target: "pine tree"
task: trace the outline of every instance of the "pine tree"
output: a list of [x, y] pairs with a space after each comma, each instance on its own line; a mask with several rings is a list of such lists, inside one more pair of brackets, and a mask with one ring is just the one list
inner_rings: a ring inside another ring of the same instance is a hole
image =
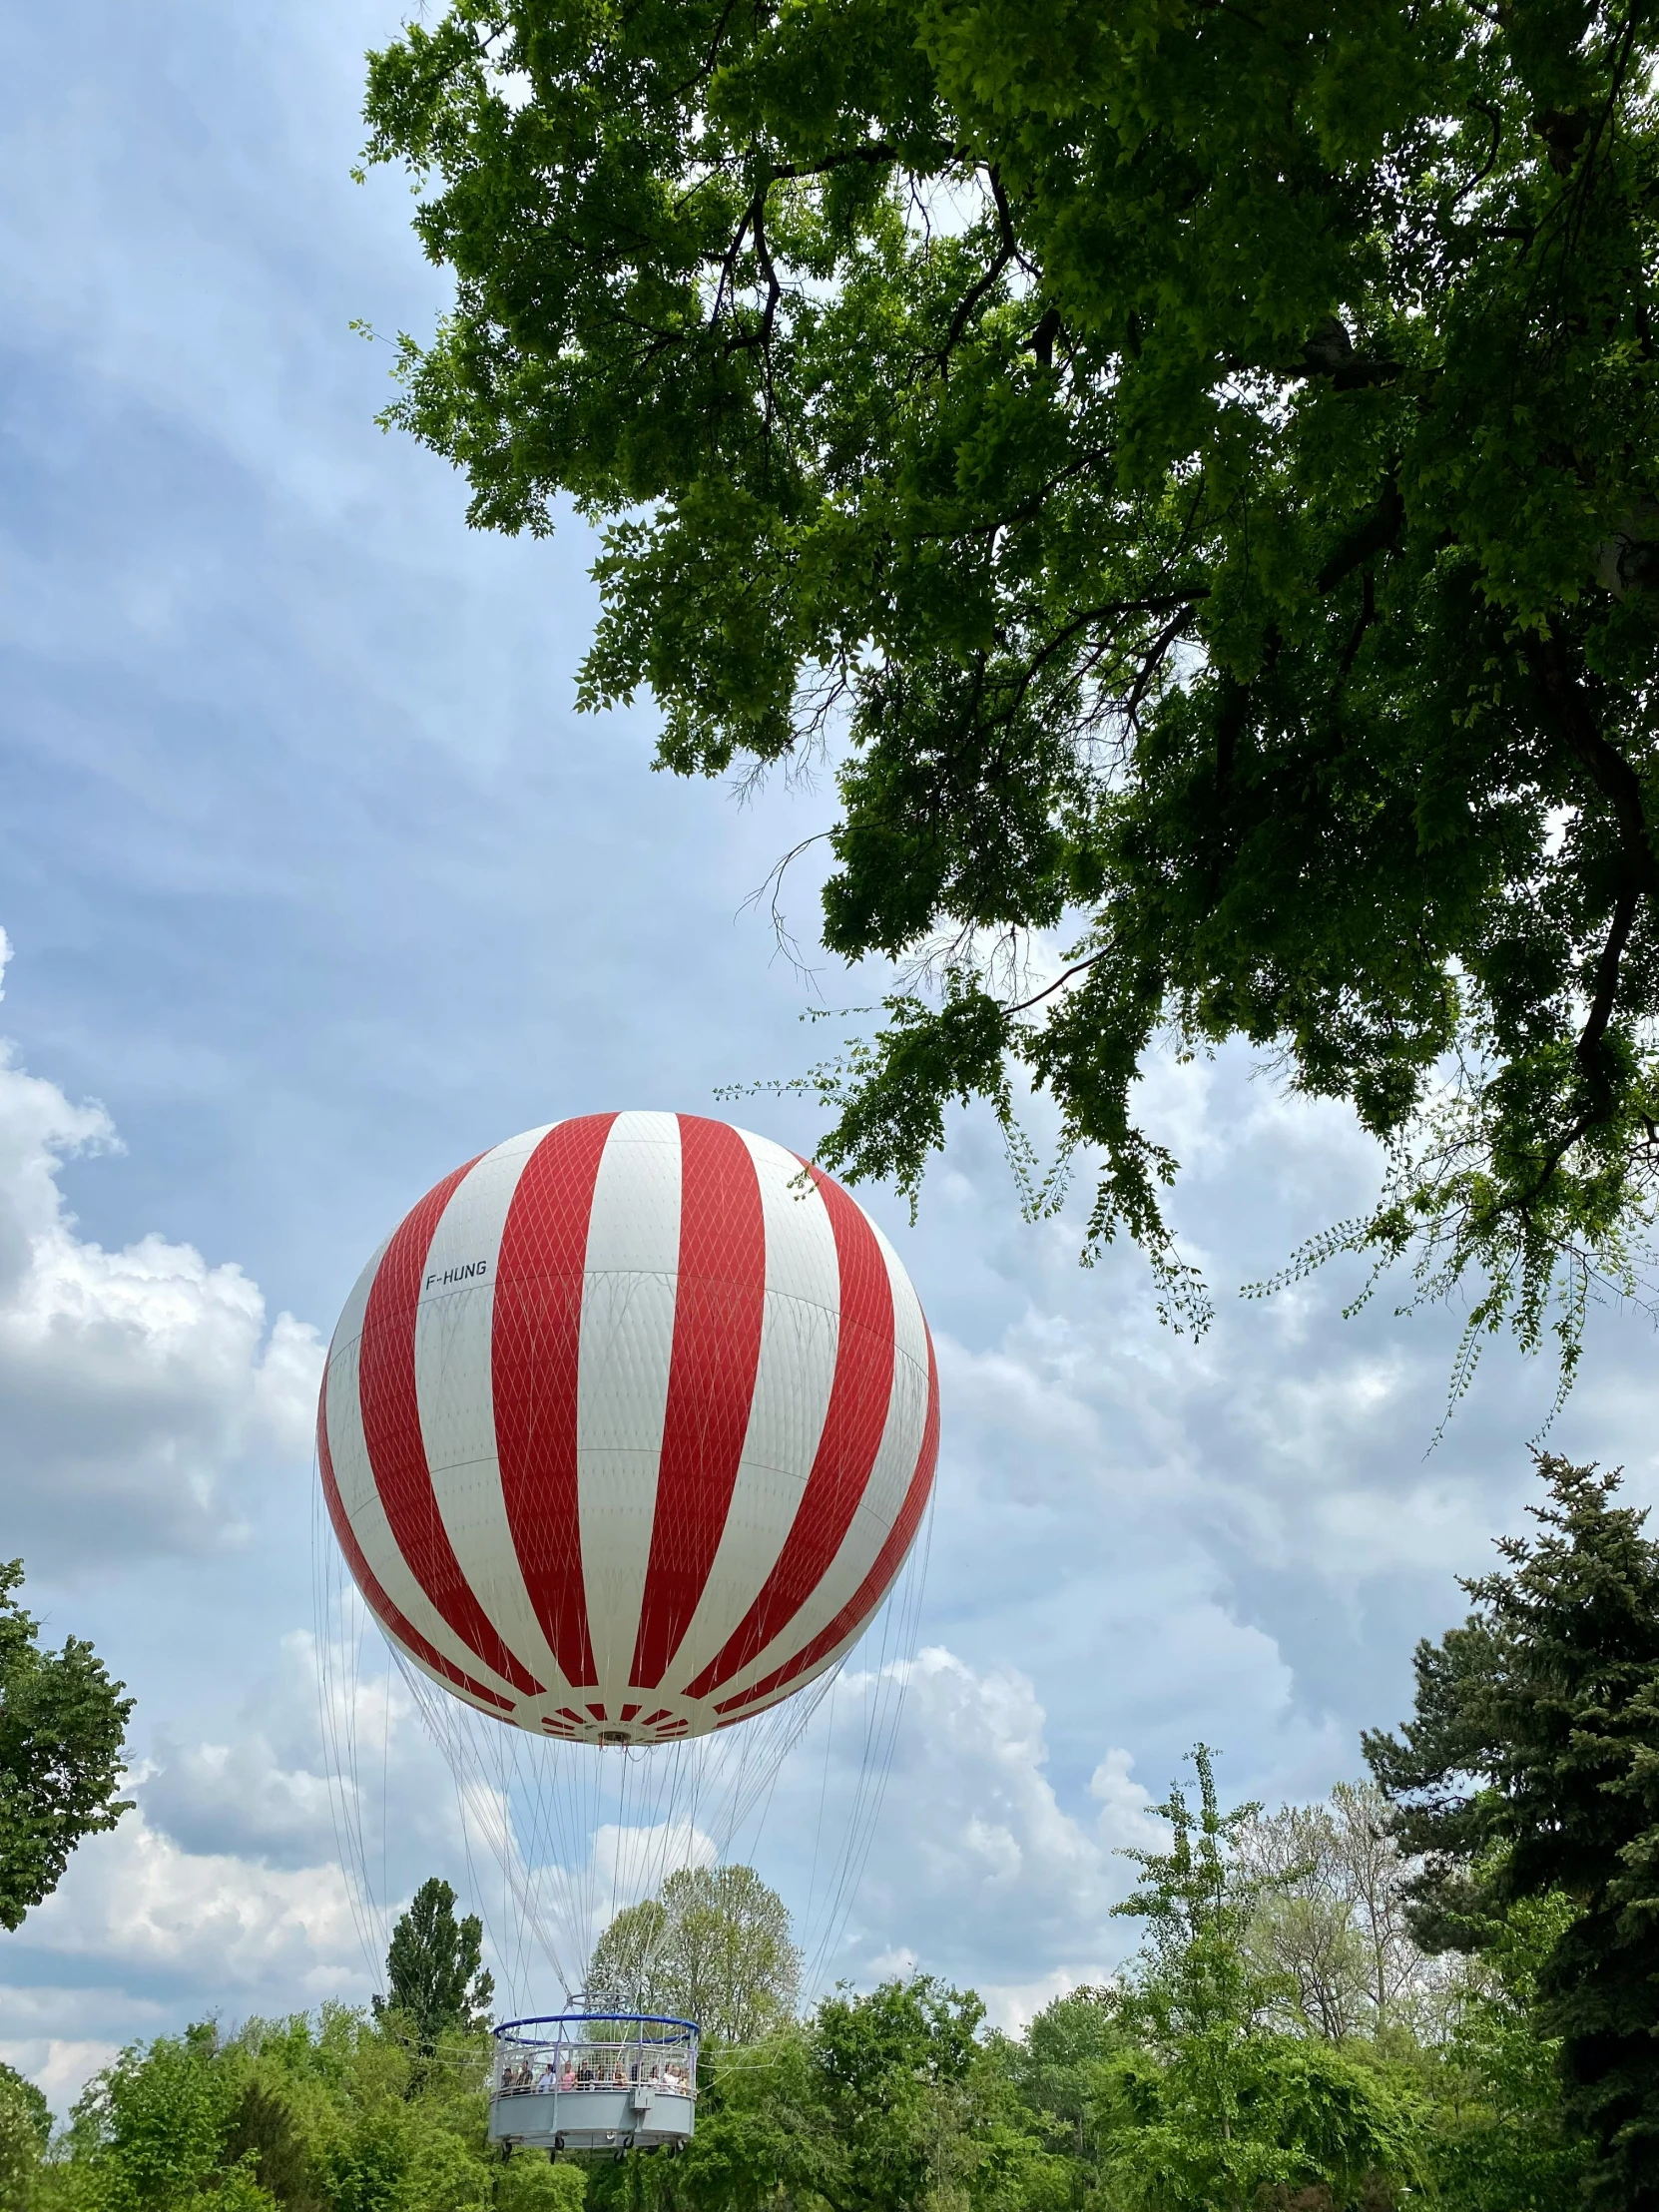
[[1566, 2115], [1595, 2146], [1591, 2200], [1622, 2212], [1659, 2208], [1659, 1921], [1653, 1906], [1659, 1861], [1659, 1545], [1644, 1532], [1645, 1513], [1612, 1503], [1621, 1478], [1547, 1455], [1539, 1459], [1550, 1501], [1534, 1510], [1541, 1534], [1499, 1543], [1508, 1569], [1462, 1583], [1475, 1606], [1462, 1626], [1417, 1647], [1415, 1713], [1396, 1735], [1368, 1735], [1365, 1751], [1394, 1809], [1394, 1831], [1403, 1849], [1427, 1862], [1410, 1891], [1418, 1937], [1437, 1949], [1489, 1948], [1518, 1901], [1562, 1900], [1571, 1909], [1537, 1975], [1536, 2018], [1543, 2034], [1561, 2037]]

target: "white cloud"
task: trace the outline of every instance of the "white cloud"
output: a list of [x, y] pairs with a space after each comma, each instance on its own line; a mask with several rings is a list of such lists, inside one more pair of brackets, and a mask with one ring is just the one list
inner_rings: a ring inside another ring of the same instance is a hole
[[335, 1856], [335, 1817], [325, 1777], [301, 1765], [284, 1765], [267, 1734], [257, 1728], [233, 1742], [206, 1742], [178, 1747], [162, 1732], [157, 1735], [155, 1757], [141, 1786], [147, 1816], [197, 1849], [214, 1848], [279, 1867], [304, 1868]]
[[188, 2020], [217, 2015], [232, 2021], [256, 2012], [280, 2014], [333, 1998], [364, 2003], [371, 1986], [343, 1875], [331, 1864], [284, 1870], [228, 1854], [191, 1853], [148, 1819], [142, 1805], [109, 1833], [83, 1843], [57, 1892], [0, 1941], [0, 2015], [8, 2030], [0, 2052], [39, 2082], [61, 2112], [88, 2078], [125, 2043], [180, 2030]]
[[114, 2061], [121, 2046], [107, 2041], [49, 2036], [22, 2041], [0, 2041], [0, 2058], [36, 2083], [60, 2117], [65, 2114], [92, 2075]]
[[47, 1956], [59, 1963], [94, 1959], [104, 1973], [158, 1974], [216, 1996], [225, 2009], [248, 2009], [262, 2002], [315, 2003], [328, 1996], [361, 1993], [362, 1965], [344, 1878], [335, 1867], [276, 1868], [227, 1854], [192, 1854], [148, 1820], [142, 1807], [124, 1817], [116, 1829], [83, 1845], [58, 1891], [35, 1911], [0, 1955], [5, 1963]]
[[[315, 1331], [283, 1312], [269, 1329], [261, 1290], [234, 1264], [211, 1265], [195, 1248], [153, 1233], [117, 1251], [80, 1237], [58, 1181], [66, 1157], [119, 1149], [114, 1128], [101, 1106], [74, 1103], [54, 1083], [21, 1070], [0, 1040], [0, 1473], [7, 1499], [6, 1539], [37, 1571], [161, 1553], [197, 1553], [236, 1539], [244, 1528], [251, 1484], [263, 1463], [304, 1452], [322, 1353]], [[11, 948], [0, 933], [0, 969]]]
[[[819, 1969], [823, 1984], [848, 1973], [859, 1982], [919, 1966], [995, 1993], [998, 2018], [1014, 2018], [1025, 2000], [1099, 1977], [1135, 1942], [1133, 1932], [1111, 1912], [1133, 1884], [1123, 1848], [1156, 1845], [1163, 1832], [1148, 1813], [1151, 1794], [1133, 1778], [1130, 1752], [1107, 1746], [1088, 1782], [1067, 1805], [1051, 1773], [1043, 1708], [1028, 1677], [1008, 1667], [978, 1671], [941, 1646], [929, 1646], [893, 1671], [905, 1676], [905, 1705], [870, 1854], [841, 1941]], [[828, 1770], [811, 1740], [779, 1778], [762, 1857], [797, 1901], [808, 1886], [805, 1869], [792, 1863], [807, 1843], [833, 1855], [834, 1831], [819, 1836], [819, 1804], [826, 1793], [837, 1810], [864, 1776], [865, 1711], [877, 1686], [875, 1676], [854, 1672], [843, 1680]], [[834, 1868], [820, 1865], [817, 1879], [833, 1881]]]
[[[60, 1892], [0, 1945], [0, 2006], [33, 2071], [71, 2068], [57, 2048], [102, 2049], [99, 2027], [147, 2035], [213, 2009], [230, 2016], [365, 1994], [395, 1912], [426, 1873], [443, 1872], [485, 1921], [504, 2007], [543, 2010], [562, 1993], [486, 1844], [495, 1803], [474, 1820], [470, 1855], [451, 1786], [406, 1697], [376, 1666], [329, 1691], [349, 1706], [357, 1749], [333, 1804], [314, 1738], [303, 1742], [302, 1710], [315, 1695], [315, 1645], [296, 1633], [248, 1704], [266, 1723], [228, 1741], [160, 1746], [133, 1781], [141, 1810], [79, 1853]], [[1028, 1678], [1011, 1669], [976, 1670], [934, 1645], [884, 1671], [850, 1671], [778, 1775], [764, 1822], [736, 1848], [782, 1888], [804, 1923], [851, 1875], [851, 1909], [832, 1954], [818, 1959], [820, 1985], [921, 1966], [981, 1987], [999, 2024], [1015, 2023], [1059, 1990], [1102, 1977], [1136, 1937], [1110, 1911], [1134, 1880], [1122, 1849], [1157, 1843], [1162, 1833], [1128, 1750], [1107, 1746], [1068, 1805], [1050, 1775], [1044, 1713]], [[646, 1887], [639, 1870], [709, 1860], [710, 1838], [685, 1822], [671, 1836], [650, 1823], [651, 1781], [632, 1778], [639, 1811], [621, 1824], [592, 1777], [558, 1760], [564, 1792], [533, 1833], [515, 1803], [516, 1835], [549, 1924], [603, 1902], [594, 1929]], [[870, 1762], [870, 1714], [898, 1676], [906, 1701], [868, 1861], [861, 1869], [854, 1801], [883, 1779]], [[336, 1862], [335, 1817], [350, 1834], [372, 1896], [351, 1895]], [[561, 1746], [530, 1743], [552, 1775]]]

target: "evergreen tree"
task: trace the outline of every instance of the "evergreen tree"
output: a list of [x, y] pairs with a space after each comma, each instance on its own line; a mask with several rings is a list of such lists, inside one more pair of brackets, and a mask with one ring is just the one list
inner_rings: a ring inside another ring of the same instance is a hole
[[470, 1915], [457, 1922], [454, 1915], [455, 1893], [440, 1877], [426, 1880], [394, 1927], [387, 1956], [387, 1991], [373, 2004], [377, 2015], [394, 2014], [408, 2023], [420, 2052], [431, 2053], [444, 2033], [469, 2031], [486, 2026], [493, 1997], [493, 1976], [481, 1967], [482, 1928], [478, 1917]]
[[1415, 1712], [1396, 1735], [1370, 1734], [1365, 1751], [1393, 1807], [1396, 1838], [1426, 1865], [1411, 1887], [1416, 1928], [1428, 1945], [1478, 1950], [1498, 1940], [1516, 1905], [1562, 1901], [1567, 1912], [1536, 1973], [1536, 2017], [1543, 2034], [1559, 2038], [1567, 2114], [1595, 2146], [1592, 2195], [1611, 2212], [1650, 2212], [1659, 2205], [1659, 1920], [1652, 1905], [1659, 1871], [1659, 1548], [1645, 1532], [1645, 1513], [1613, 1503], [1620, 1477], [1543, 1456], [1548, 1502], [1534, 1509], [1539, 1535], [1499, 1543], [1506, 1568], [1462, 1583], [1474, 1606], [1463, 1625], [1417, 1647]]

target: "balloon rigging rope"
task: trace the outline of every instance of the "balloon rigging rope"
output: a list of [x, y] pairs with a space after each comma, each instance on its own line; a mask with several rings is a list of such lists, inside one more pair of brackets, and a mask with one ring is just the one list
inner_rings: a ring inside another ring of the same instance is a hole
[[356, 1734], [360, 1663], [342, 1667], [347, 1616], [335, 1581], [342, 1568], [330, 1529], [324, 1529], [320, 1487], [313, 1453], [311, 1512], [313, 1629], [319, 1720], [323, 1743], [330, 1815], [351, 1921], [373, 1983], [381, 1968], [362, 1823], [362, 1804]]
[[[932, 1532], [933, 1501], [930, 1496], [920, 1534], [881, 1613], [881, 1649], [872, 1671], [871, 1712], [865, 1727], [852, 1808], [848, 1814], [841, 1845], [831, 1864], [832, 1888], [819, 1924], [817, 1942], [811, 1942], [814, 1901], [809, 1887], [807, 1989], [819, 1987], [842, 1936], [867, 1863], [894, 1759], [908, 1677], [914, 1661]], [[822, 1839], [824, 1800], [821, 1796], [820, 1825], [814, 1852], [815, 1880]], [[881, 1745], [877, 1757], [870, 1759], [872, 1739]], [[827, 1743], [826, 1784], [827, 1792], [830, 1749]]]
[[[343, 1566], [315, 1486], [312, 1495], [313, 1600], [318, 1704], [332, 1822], [352, 1923], [373, 1980], [381, 1974], [390, 1919], [391, 1742], [397, 1682], [452, 1774], [471, 1895], [483, 1903], [496, 1889], [483, 1881], [474, 1848], [481, 1838], [500, 1875], [499, 1902], [486, 1913], [495, 1957], [518, 2008], [528, 1999], [532, 1948], [548, 1960], [569, 1995], [577, 1992], [596, 1938], [624, 1907], [659, 1892], [677, 1865], [729, 1862], [740, 1839], [758, 1845], [788, 1761], [818, 1719], [824, 1736], [810, 1868], [800, 1916], [806, 1993], [816, 1988], [841, 1938], [864, 1871], [896, 1752], [897, 1730], [917, 1638], [933, 1507], [880, 1613], [870, 1664], [842, 1683], [845, 1660], [737, 1729], [663, 1746], [589, 1748], [535, 1737], [474, 1710], [431, 1681], [385, 1638]], [[864, 1690], [854, 1706], [857, 1753], [845, 1817], [831, 1845], [830, 1784], [852, 1683]], [[377, 1840], [365, 1836], [361, 1731], [365, 1714], [379, 1722]], [[370, 1649], [384, 1649], [392, 1665], [369, 1672]]]

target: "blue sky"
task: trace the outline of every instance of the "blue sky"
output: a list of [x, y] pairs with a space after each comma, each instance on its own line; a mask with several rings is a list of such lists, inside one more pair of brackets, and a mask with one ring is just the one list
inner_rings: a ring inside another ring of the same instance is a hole
[[[401, 179], [352, 185], [362, 53], [398, 20], [363, 0], [135, 9], [72, 0], [4, 15], [0, 153], [0, 921], [9, 936], [0, 1078], [0, 1553], [22, 1552], [51, 1631], [90, 1633], [136, 1692], [137, 1815], [81, 1854], [57, 1899], [0, 1943], [0, 2049], [64, 2096], [118, 2043], [208, 2013], [281, 2009], [373, 1986], [340, 1892], [314, 1715], [308, 1422], [320, 1342], [367, 1251], [439, 1173], [501, 1136], [565, 1113], [626, 1105], [710, 1110], [719, 1086], [800, 1070], [828, 1040], [799, 1023], [808, 992], [746, 900], [781, 853], [828, 819], [824, 791], [773, 789], [752, 800], [651, 774], [652, 713], [577, 719], [572, 678], [594, 611], [582, 530], [536, 545], [470, 535], [461, 484], [434, 458], [374, 428], [390, 355], [347, 324], [427, 330], [444, 294], [415, 252]], [[882, 1820], [835, 1969], [866, 1977], [908, 1958], [981, 1985], [1007, 2020], [1122, 1953], [1123, 1845], [1197, 1738], [1219, 1746], [1232, 1795], [1307, 1796], [1358, 1770], [1358, 1732], [1405, 1709], [1411, 1641], [1455, 1617], [1454, 1584], [1524, 1512], [1526, 1449], [1553, 1382], [1499, 1349], [1433, 1454], [1456, 1317], [1340, 1319], [1352, 1273], [1255, 1305], [1233, 1293], [1370, 1192], [1378, 1163], [1339, 1110], [1301, 1106], [1227, 1056], [1148, 1074], [1147, 1110], [1186, 1164], [1176, 1219], [1218, 1293], [1218, 1324], [1198, 1346], [1162, 1331], [1133, 1253], [1079, 1270], [1080, 1217], [1022, 1226], [993, 1131], [965, 1116], [911, 1226], [889, 1192], [865, 1195], [902, 1252], [940, 1339], [945, 1443], [916, 1662]], [[1604, 1315], [1556, 1441], [1654, 1490], [1650, 1330]], [[401, 1716], [394, 1758], [407, 1839], [465, 1880], [417, 1731]], [[811, 1109], [757, 1098], [742, 1118], [805, 1148]], [[811, 940], [811, 873], [790, 878], [791, 914]], [[871, 991], [824, 966], [829, 1002]]]

